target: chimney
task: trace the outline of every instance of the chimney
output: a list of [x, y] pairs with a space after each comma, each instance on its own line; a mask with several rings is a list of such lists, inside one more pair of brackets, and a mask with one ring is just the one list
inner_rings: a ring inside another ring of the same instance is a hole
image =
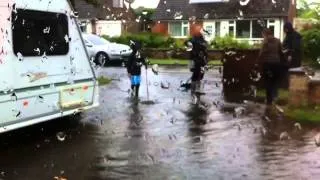
[[290, 4], [289, 6], [288, 19], [289, 22], [294, 23], [294, 19], [296, 18], [297, 14], [297, 6], [296, 8], [297, 4], [297, 0], [289, 0]]

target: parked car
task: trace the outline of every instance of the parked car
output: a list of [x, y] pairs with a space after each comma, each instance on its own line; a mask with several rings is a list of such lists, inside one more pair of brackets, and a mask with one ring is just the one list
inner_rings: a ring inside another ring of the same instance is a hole
[[96, 35], [90, 34], [83, 34], [83, 36], [90, 58], [93, 58], [95, 63], [99, 65], [103, 65], [109, 62], [110, 61], [116, 61], [114, 60], [121, 61], [126, 61], [131, 53], [132, 51], [128, 45], [121, 44], [109, 42], [109, 41], [103, 38]]

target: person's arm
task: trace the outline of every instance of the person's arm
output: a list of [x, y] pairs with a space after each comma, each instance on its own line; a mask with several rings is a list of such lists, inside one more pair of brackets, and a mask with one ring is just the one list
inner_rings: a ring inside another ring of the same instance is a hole
[[127, 71], [129, 75], [131, 74], [131, 70], [133, 59], [133, 55], [130, 55], [128, 59], [127, 66]]
[[264, 56], [267, 50], [267, 43], [265, 40], [262, 44], [259, 54], [259, 55], [257, 59], [257, 63], [256, 61], [257, 64], [261, 64], [263, 56]]
[[295, 52], [299, 52], [301, 49], [301, 42], [302, 38], [300, 34], [296, 32], [293, 39], [292, 46], [292, 51]]

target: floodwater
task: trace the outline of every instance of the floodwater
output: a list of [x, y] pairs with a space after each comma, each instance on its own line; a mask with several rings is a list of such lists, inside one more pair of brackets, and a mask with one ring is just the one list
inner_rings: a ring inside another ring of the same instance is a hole
[[[287, 122], [280, 116], [265, 118], [264, 106], [248, 101], [241, 104], [235, 104], [224, 102], [222, 94], [221, 77], [218, 70], [212, 70], [206, 75], [204, 88], [206, 93], [201, 99], [201, 105], [192, 104], [190, 93], [177, 90], [181, 81], [189, 78], [189, 71], [180, 68], [162, 69], [157, 76], [148, 71], [150, 98], [155, 104], [138, 103], [130, 99], [128, 94], [129, 82], [124, 68], [103, 68], [100, 73], [113, 78], [113, 82], [107, 86], [101, 87], [101, 106], [81, 115], [52, 121], [0, 135], [0, 179], [24, 180], [47, 179], [61, 179], [76, 180], [87, 179], [92, 180], [119, 179], [173, 180], [188, 179], [223, 179], [230, 180], [253, 179], [320, 179], [320, 149], [314, 144], [314, 136], [318, 133], [319, 127], [302, 125], [301, 129], [293, 123]], [[142, 83], [140, 101], [148, 100], [146, 96], [146, 81]], [[162, 81], [169, 89], [160, 88]]]

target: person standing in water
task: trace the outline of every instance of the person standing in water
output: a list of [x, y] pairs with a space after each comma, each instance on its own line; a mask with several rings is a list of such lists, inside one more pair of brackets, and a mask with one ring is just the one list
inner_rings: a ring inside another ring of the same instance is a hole
[[199, 96], [202, 92], [201, 91], [201, 81], [203, 80], [206, 69], [207, 64], [208, 62], [207, 43], [205, 39], [203, 34], [205, 33], [203, 29], [202, 28], [198, 28], [198, 33], [196, 29], [196, 31], [193, 36], [192, 38], [188, 43], [191, 50], [190, 51], [190, 63], [189, 68], [192, 73], [191, 80], [191, 93], [193, 97], [196, 102], [199, 100]]
[[146, 58], [142, 57], [140, 52], [141, 48], [141, 43], [134, 41], [130, 41], [130, 47], [132, 50], [132, 52], [130, 56], [129, 57], [127, 64], [127, 70], [129, 78], [131, 82], [131, 95], [137, 97], [139, 96], [139, 92], [141, 80], [141, 67], [144, 65], [147, 71], [147, 63]]
[[274, 100], [277, 96], [279, 85], [280, 81], [281, 83], [282, 75], [283, 65], [281, 61], [282, 53], [282, 48], [280, 40], [274, 37], [273, 32], [269, 29], [264, 29], [262, 33], [264, 39], [263, 41], [258, 60], [260, 62], [258, 62], [262, 67], [263, 73], [263, 77], [265, 82], [266, 94], [267, 105], [272, 105]]

